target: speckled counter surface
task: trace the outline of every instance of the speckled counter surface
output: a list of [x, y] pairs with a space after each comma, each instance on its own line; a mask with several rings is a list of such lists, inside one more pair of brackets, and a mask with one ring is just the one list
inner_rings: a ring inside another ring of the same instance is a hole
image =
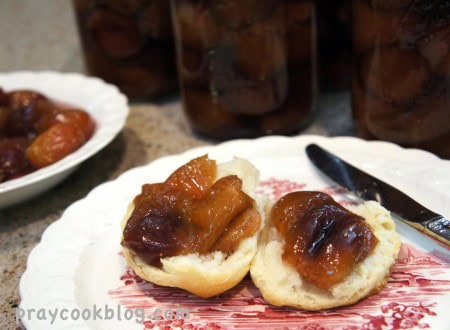
[[[114, 179], [128, 169], [145, 164], [161, 156], [179, 153], [197, 146], [218, 143], [193, 134], [183, 114], [181, 106], [177, 98], [159, 102], [131, 104], [130, 114], [124, 129], [107, 147], [85, 162], [68, 178], [54, 188], [29, 201], [0, 211], [0, 329], [21, 329], [22, 325], [16, 322], [15, 313], [20, 302], [19, 289], [20, 278], [25, 270], [27, 257], [35, 245], [39, 243], [42, 233], [53, 222], [57, 220], [69, 205], [85, 196], [96, 186], [106, 181]], [[44, 5], [41, 1], [25, 0], [0, 0], [0, 73], [19, 70], [53, 70], [65, 72], [83, 72], [83, 64], [70, 1], [47, 0]], [[300, 133], [328, 135], [352, 135], [349, 99], [348, 93], [321, 95], [316, 116], [310, 126]]]

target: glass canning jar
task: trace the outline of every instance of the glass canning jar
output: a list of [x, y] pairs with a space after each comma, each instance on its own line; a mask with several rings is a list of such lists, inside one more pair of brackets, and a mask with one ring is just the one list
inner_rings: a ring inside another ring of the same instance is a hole
[[358, 132], [363, 138], [386, 140], [405, 146], [425, 149], [445, 158], [450, 158], [450, 0], [353, 0], [353, 45], [355, 62], [352, 87], [353, 91], [353, 112]]
[[174, 45], [169, 1], [165, 0], [72, 0], [75, 11], [82, 46], [88, 73], [101, 78], [108, 82], [117, 85], [121, 91], [131, 98], [152, 98], [161, 97], [176, 91], [178, 86]]
[[315, 1], [309, 0], [171, 0], [176, 43], [178, 68], [183, 106], [192, 126], [196, 131], [215, 138], [225, 139], [275, 134], [289, 134], [297, 132], [308, 123], [313, 112], [316, 92], [316, 38]]

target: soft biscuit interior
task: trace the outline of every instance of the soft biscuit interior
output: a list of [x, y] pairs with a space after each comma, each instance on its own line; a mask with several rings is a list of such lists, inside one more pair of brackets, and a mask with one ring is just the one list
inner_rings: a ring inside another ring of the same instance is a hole
[[[259, 230], [253, 236], [243, 239], [232, 253], [224, 253], [220, 251], [215, 251], [205, 254], [194, 253], [161, 258], [161, 267], [155, 267], [146, 263], [130, 249], [123, 247], [123, 251], [127, 262], [139, 276], [153, 283], [165, 286], [182, 288], [198, 296], [205, 298], [219, 294], [229, 289], [239, 283], [249, 270], [251, 262], [256, 252], [259, 232], [263, 227], [263, 221], [261, 221]], [[256, 196], [253, 191], [259, 183], [259, 172], [251, 163], [244, 159], [236, 158], [231, 161], [217, 165], [217, 180], [230, 175], [236, 175], [243, 180], [242, 190], [255, 200], [260, 214], [264, 214], [263, 210], [265, 201], [260, 197]], [[131, 204], [122, 222], [122, 229], [124, 229], [128, 219], [135, 205]]]
[[400, 249], [400, 238], [396, 231], [395, 224], [388, 211], [376, 202], [370, 201], [355, 207], [349, 208], [352, 212], [365, 218], [373, 233], [379, 241], [370, 255], [355, 266], [350, 274], [342, 281], [333, 286], [328, 290], [317, 287], [304, 280], [294, 267], [284, 262], [282, 258], [285, 240], [274, 227], [268, 224], [262, 235], [257, 254], [254, 259], [250, 271], [252, 279], [261, 292], [264, 298], [270, 303], [277, 306], [287, 306], [311, 310], [318, 310], [352, 304], [369, 295], [380, 291], [386, 284], [392, 267]]

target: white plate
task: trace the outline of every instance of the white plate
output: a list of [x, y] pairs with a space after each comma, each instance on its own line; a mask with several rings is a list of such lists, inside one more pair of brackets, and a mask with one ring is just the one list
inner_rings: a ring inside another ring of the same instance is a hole
[[[296, 327], [316, 329], [378, 327], [394, 328], [429, 327], [439, 329], [450, 324], [448, 291], [450, 293], [450, 253], [448, 249], [399, 222], [398, 229], [402, 237], [402, 250], [386, 287], [381, 293], [368, 298], [353, 306], [315, 313], [273, 307], [265, 303], [258, 291], [248, 279], [224, 294], [207, 300], [197, 298], [181, 290], [154, 286], [137, 278], [127, 266], [120, 252], [120, 222], [129, 202], [138, 193], [143, 183], [162, 181], [175, 169], [194, 157], [208, 153], [210, 157], [219, 161], [226, 161], [235, 156], [245, 157], [253, 162], [261, 172], [260, 192], [268, 193], [274, 199], [289, 191], [300, 189], [328, 191], [343, 203], [347, 197], [309, 163], [304, 152], [305, 146], [312, 142], [318, 143], [372, 174], [397, 186], [425, 205], [450, 217], [450, 163], [423, 151], [403, 149], [392, 144], [380, 142], [370, 142], [348, 137], [330, 138], [306, 135], [293, 138], [281, 137], [268, 137], [255, 140], [241, 140], [224, 143], [217, 146], [194, 149], [182, 154], [159, 159], [145, 166], [130, 170], [114, 181], [100, 185], [84, 199], [75, 203], [66, 210], [61, 219], [50, 226], [43, 235], [41, 243], [30, 254], [26, 270], [20, 282], [21, 303], [18, 312], [27, 329], [71, 328], [76, 329], [138, 329], [164, 327], [205, 328], [277, 328]], [[181, 310], [189, 310], [189, 320], [155, 320]], [[145, 310], [145, 323], [137, 322], [143, 320], [141, 313]], [[56, 316], [52, 323], [51, 313]]]
[[114, 86], [96, 78], [87, 77], [76, 73], [38, 72], [14, 72], [12, 73], [0, 73], [0, 86], [6, 91], [21, 89], [32, 89], [40, 92], [49, 97], [58, 101], [82, 108], [92, 115], [96, 123], [96, 130], [90, 140], [77, 150], [56, 163], [19, 178], [4, 182], [0, 184], [0, 208], [6, 207], [25, 200], [34, 196], [54, 186], [75, 170], [80, 163], [104, 148], [123, 128], [129, 111], [127, 98]]

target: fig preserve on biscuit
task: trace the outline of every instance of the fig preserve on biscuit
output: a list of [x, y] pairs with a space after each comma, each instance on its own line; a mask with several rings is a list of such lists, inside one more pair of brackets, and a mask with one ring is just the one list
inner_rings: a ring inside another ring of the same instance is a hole
[[180, 287], [205, 298], [222, 292], [238, 283], [247, 272], [256, 249], [256, 238], [262, 225], [262, 220], [256, 200], [251, 196], [253, 187], [257, 181], [257, 171], [249, 162], [239, 159], [218, 166], [215, 161], [203, 156], [194, 159], [177, 169], [163, 182], [142, 185], [142, 192], [135, 197], [124, 220], [122, 245], [128, 262], [138, 275], [152, 282], [162, 285]]
[[368, 256], [373, 250], [378, 242], [369, 226], [362, 217], [357, 215], [342, 207], [328, 195], [320, 192], [299, 192], [286, 195], [275, 204], [271, 213], [271, 221], [280, 234], [285, 238], [285, 245], [283, 255], [283, 260], [295, 267], [300, 274], [311, 283], [320, 288], [328, 289], [340, 281], [351, 272], [354, 266]]
[[299, 191], [285, 195], [272, 206], [258, 249], [250, 270], [252, 279], [261, 292], [265, 300], [276, 306], [286, 306], [310, 310], [319, 310], [352, 304], [372, 294], [379, 292], [386, 284], [400, 247], [400, 241], [393, 221], [388, 212], [376, 202], [367, 202], [350, 210], [343, 207], [327, 194], [316, 191]]

